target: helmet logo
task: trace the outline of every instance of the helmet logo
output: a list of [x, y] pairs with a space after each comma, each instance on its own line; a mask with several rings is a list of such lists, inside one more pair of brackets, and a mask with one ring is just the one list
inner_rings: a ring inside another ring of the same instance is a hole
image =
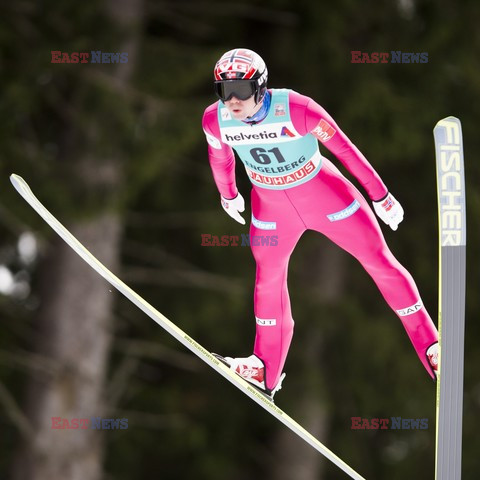
[[246, 74], [250, 67], [250, 62], [245, 62], [237, 61], [233, 62], [229, 60], [220, 61], [217, 65], [216, 72], [218, 74], [226, 73], [227, 77], [229, 75], [234, 77], [237, 73], [241, 73]]
[[268, 72], [267, 71], [265, 67], [265, 70], [263, 74], [262, 74], [258, 80], [258, 84], [261, 85], [264, 83], [266, 83], [267, 79]]

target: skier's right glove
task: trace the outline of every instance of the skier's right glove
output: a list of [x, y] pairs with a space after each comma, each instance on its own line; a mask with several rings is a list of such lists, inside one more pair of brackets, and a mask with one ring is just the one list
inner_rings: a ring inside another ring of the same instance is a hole
[[221, 203], [223, 208], [226, 212], [231, 217], [238, 222], [243, 225], [245, 225], [245, 219], [241, 216], [239, 212], [243, 212], [245, 209], [245, 202], [241, 194], [238, 192], [236, 197], [232, 199], [226, 199], [221, 195]]
[[373, 201], [373, 206], [376, 213], [378, 217], [388, 225], [390, 226], [393, 231], [397, 230], [398, 224], [402, 222], [404, 215], [404, 211], [402, 207], [392, 194], [388, 193], [386, 197], [381, 200], [377, 201]]

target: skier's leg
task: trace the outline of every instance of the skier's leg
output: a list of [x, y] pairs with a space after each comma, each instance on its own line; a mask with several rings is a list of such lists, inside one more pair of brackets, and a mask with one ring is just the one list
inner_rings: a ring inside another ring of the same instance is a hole
[[253, 353], [265, 363], [265, 384], [268, 389], [274, 388], [279, 380], [291, 342], [294, 324], [292, 316], [287, 283], [287, 274], [289, 258], [299, 238], [305, 230], [305, 226], [284, 191], [262, 191], [252, 190], [252, 221], [250, 229], [251, 248], [256, 262], [256, 275], [254, 297], [254, 311], [256, 319], [256, 335]]
[[[392, 254], [386, 243], [375, 215], [365, 199], [358, 191], [330, 162], [326, 162], [318, 176], [316, 199], [322, 202], [321, 214], [315, 213], [310, 209], [308, 215], [301, 214], [308, 226], [323, 233], [334, 242], [357, 258], [376, 283], [386, 301], [400, 319], [421, 361], [430, 375], [434, 377], [431, 366], [426, 356], [427, 348], [439, 340], [437, 330], [422, 302], [419, 292], [411, 275]], [[329, 211], [326, 216], [324, 205], [328, 205]]]

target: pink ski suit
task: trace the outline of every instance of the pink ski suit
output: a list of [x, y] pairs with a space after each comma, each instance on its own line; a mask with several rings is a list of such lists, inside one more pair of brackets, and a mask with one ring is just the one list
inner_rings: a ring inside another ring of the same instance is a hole
[[372, 277], [388, 304], [401, 320], [422, 363], [433, 379], [434, 375], [426, 355], [427, 348], [438, 341], [438, 333], [422, 302], [413, 278], [396, 259], [388, 248], [374, 213], [363, 196], [318, 149], [318, 140], [337, 157], [353, 176], [357, 178], [372, 200], [377, 201], [385, 197], [388, 192], [383, 182], [367, 160], [340, 129], [330, 115], [312, 99], [290, 90], [272, 89], [270, 109], [265, 119], [254, 125], [233, 119], [224, 105], [218, 101], [207, 108], [203, 118], [203, 128], [209, 144], [209, 160], [219, 192], [226, 199], [234, 198], [238, 192], [236, 186], [234, 148], [244, 164], [253, 186], [251, 194], [252, 216], [250, 231], [251, 236], [278, 235], [278, 245], [251, 245], [256, 264], [256, 277], [254, 297], [254, 312], [256, 320], [256, 334], [254, 353], [265, 363], [265, 382], [268, 389], [275, 387], [282, 372], [292, 338], [294, 325], [287, 286], [287, 274], [289, 258], [301, 235], [308, 229], [318, 231], [355, 257]]

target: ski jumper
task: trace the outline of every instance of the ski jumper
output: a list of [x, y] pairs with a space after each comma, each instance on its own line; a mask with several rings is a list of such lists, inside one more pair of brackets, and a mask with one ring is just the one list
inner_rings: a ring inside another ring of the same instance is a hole
[[251, 236], [278, 235], [278, 245], [252, 245], [251, 249], [256, 262], [256, 276], [254, 296], [254, 312], [256, 320], [256, 333], [254, 352], [265, 364], [265, 383], [268, 389], [274, 388], [282, 372], [292, 338], [294, 325], [287, 286], [287, 273], [289, 259], [298, 240], [307, 229], [318, 231], [355, 257], [371, 276], [388, 304], [400, 319], [421, 361], [432, 378], [435, 378], [426, 355], [427, 348], [438, 341], [438, 333], [423, 304], [413, 278], [396, 259], [388, 248], [374, 213], [362, 195], [318, 149], [318, 140], [337, 157], [352, 175], [357, 178], [372, 200], [377, 201], [387, 196], [387, 188], [368, 161], [340, 129], [330, 115], [312, 99], [287, 89], [272, 89], [270, 106], [267, 116], [255, 125], [234, 119], [222, 102], [217, 102], [207, 108], [203, 118], [203, 127], [209, 146], [209, 160], [217, 187], [224, 198], [231, 199], [237, 196], [234, 149], [243, 163], [253, 186], [251, 194], [252, 216], [250, 230]]

